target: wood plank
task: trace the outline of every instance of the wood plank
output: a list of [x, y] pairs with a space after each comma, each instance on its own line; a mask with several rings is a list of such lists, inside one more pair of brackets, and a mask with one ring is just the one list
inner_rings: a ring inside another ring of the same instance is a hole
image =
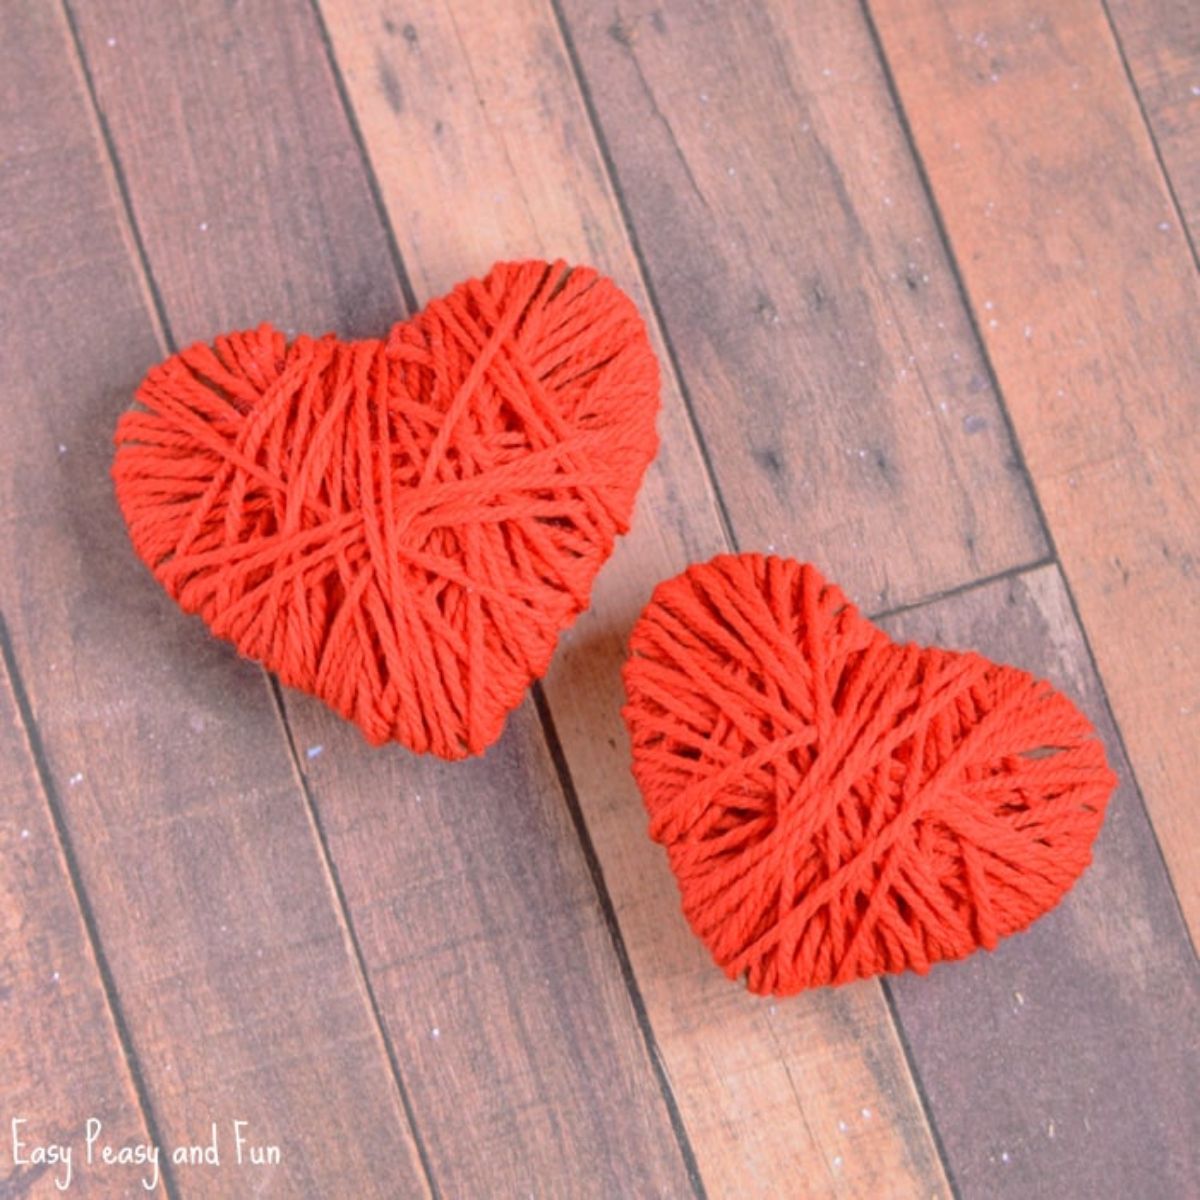
[[393, 747], [370, 750], [357, 731], [310, 698], [295, 698], [288, 707], [300, 746], [322, 749], [306, 766], [379, 1005], [397, 1054], [435, 1177], [448, 1195], [685, 1195], [691, 1192], [686, 1165], [653, 1071], [610, 935], [532, 703], [515, 712], [501, 740], [482, 758], [451, 764]]
[[[82, 1160], [86, 1121], [96, 1118], [117, 1142], [147, 1142], [148, 1129], [122, 1049], [97, 963], [48, 803], [40, 784], [8, 673], [0, 662], [0, 775], [3, 779], [4, 808], [0, 828], [0, 915], [0, 1092], [5, 1100], [0, 1157], [0, 1195], [56, 1194], [70, 1187], [71, 1195], [112, 1196], [114, 1186], [132, 1191], [147, 1174], [134, 1166], [90, 1167]], [[38, 1147], [60, 1144], [70, 1149], [69, 1163], [38, 1161]], [[24, 1143], [17, 1153], [14, 1134]]]
[[403, 305], [401, 288], [377, 220], [356, 145], [341, 109], [317, 25], [304, 4], [282, 0], [261, 6], [255, 20], [232, 19], [224, 6], [213, 3], [166, 7], [147, 0], [121, 0], [116, 4], [78, 6], [75, 19], [97, 95], [130, 189], [134, 221], [154, 269], [154, 282], [177, 346], [269, 321], [290, 335], [334, 328], [344, 336], [374, 336], [394, 322]]
[[1200, 1195], [1200, 1112], [1195, 1103], [1195, 1082], [1200, 1073], [1200, 973], [1144, 807], [1139, 798], [1057, 567], [1047, 567], [911, 611], [884, 624], [896, 637], [975, 649], [1054, 681], [1095, 721], [1121, 780], [1096, 844], [1094, 863], [1056, 910], [994, 951], [934, 969], [928, 977], [902, 976], [889, 985], [960, 1196], [1004, 1199], [1042, 1196], [1177, 1197]]
[[1093, 0], [1065, 0], [1050, 10], [1029, 0], [968, 0], [951, 6], [925, 0], [915, 5], [875, 5], [875, 20], [987, 348], [1193, 935], [1200, 931], [1200, 807], [1195, 802], [1200, 766], [1200, 589], [1197, 578], [1200, 546], [1200, 284], [1102, 10]]
[[[683, 401], [659, 340], [664, 369], [663, 448], [646, 481], [635, 525], [597, 581], [592, 608], [566, 636], [545, 684], [545, 696], [612, 901], [646, 1011], [709, 1195], [944, 1195], [944, 1179], [883, 1000], [876, 985], [774, 1005], [749, 996], [720, 976], [686, 926], [664, 857], [645, 835], [645, 815], [630, 774], [618, 674], [627, 629], [658, 580], [724, 547], [719, 518]], [[591, 261], [616, 278], [649, 314], [649, 305], [552, 11], [538, 0], [499, 6], [456, 2], [441, 8], [396, 3], [324, 3], [325, 18], [406, 266], [422, 298], [501, 257], [534, 255]]]
[[[0, 408], [0, 512], [0, 600], [54, 790], [158, 1129], [169, 1146], [201, 1139], [218, 1120], [226, 1157], [222, 1167], [178, 1167], [173, 1190], [181, 1195], [270, 1189], [289, 1194], [337, 1194], [348, 1177], [367, 1195], [419, 1194], [424, 1184], [396, 1087], [349, 951], [323, 863], [263, 677], [180, 616], [136, 562], [116, 509], [108, 476], [113, 425], [145, 367], [162, 353], [61, 9], [37, 4], [9, 14], [0, 51], [0, 81], [9, 133], [0, 185], [0, 354], [4, 362], [5, 403]], [[282, 1164], [253, 1170], [230, 1164], [233, 1120], [247, 1120], [252, 1137], [280, 1146]], [[80, 1098], [102, 1106], [111, 1091]]]
[[[437, 1186], [448, 1195], [568, 1194], [686, 1194], [686, 1167], [587, 867], [534, 712], [525, 709], [484, 763], [450, 764], [372, 748], [318, 704], [289, 694], [286, 703], [301, 760], [380, 1013]], [[143, 241], [171, 326], [187, 338], [266, 318], [292, 330], [334, 328], [345, 334], [380, 333], [402, 314], [400, 282], [309, 3], [271, 4], [269, 20], [231, 24], [217, 2], [178, 7], [125, 3], [80, 11], [80, 29], [118, 155], [125, 168]], [[182, 169], [165, 177], [160, 164], [169, 152]], [[114, 30], [123, 55], [106, 44]]]
[[1200, 236], [1200, 137], [1196, 136], [1200, 120], [1200, 8], [1188, 0], [1107, 0], [1107, 9], [1119, 40], [1119, 46], [1140, 95], [1141, 103], [1182, 217], [1190, 231], [1193, 253]]
[[1042, 557], [1045, 545], [994, 395], [863, 19], [841, 0], [715, 6], [692, 2], [563, 0], [565, 11], [667, 329], [709, 449], [734, 530], [741, 544], [819, 560], [872, 611], [888, 608]]

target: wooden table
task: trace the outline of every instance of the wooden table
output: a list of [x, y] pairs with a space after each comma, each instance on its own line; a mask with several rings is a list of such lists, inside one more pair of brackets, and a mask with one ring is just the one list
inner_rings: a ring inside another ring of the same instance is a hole
[[[777, 1196], [1182, 1198], [1200, 1196], [1200, 994], [1193, 940], [1200, 925], [1200, 274], [1200, 16], [1189, 0], [821, 0], [735, 4], [597, 0], [180, 2], [11, 0], [0, 40], [0, 614], [0, 863], [0, 1194], [53, 1196], [66, 1164], [30, 1160], [36, 1143], [74, 1144], [72, 1194], [140, 1195], [149, 1164], [82, 1162], [89, 1119], [95, 1146], [208, 1147], [216, 1124], [220, 1162], [161, 1163], [159, 1194], [205, 1197]], [[498, 258], [536, 255], [594, 262], [637, 298], [665, 367], [660, 452], [635, 522], [540, 686], [486, 758], [457, 766], [366, 746], [355, 729], [273, 681], [179, 613], [133, 557], [108, 480], [113, 424], [146, 369], [176, 346], [269, 319], [285, 330], [371, 335]], [[657, 580], [731, 545], [810, 558], [897, 634], [973, 647], [1050, 676], [1096, 720], [1122, 779], [1090, 871], [1053, 914], [997, 951], [931, 972], [767, 1002], [724, 979], [689, 932], [630, 775], [618, 673], [628, 628]]]

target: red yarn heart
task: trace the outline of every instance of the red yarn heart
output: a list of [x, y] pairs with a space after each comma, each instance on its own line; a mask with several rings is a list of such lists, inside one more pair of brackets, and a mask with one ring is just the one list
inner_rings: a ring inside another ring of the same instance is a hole
[[270, 325], [193, 345], [151, 370], [116, 430], [116, 493], [138, 553], [172, 597], [240, 651], [359, 724], [372, 744], [391, 740], [450, 759], [481, 752], [498, 736], [507, 714], [546, 668], [559, 634], [587, 605], [593, 578], [628, 525], [640, 481], [657, 448], [658, 367], [636, 308], [616, 285], [590, 268], [527, 262], [496, 265], [484, 279], [465, 282], [381, 339], [298, 338], [290, 344]]
[[1090, 724], [1064, 695], [1022, 671], [967, 653], [895, 644], [807, 564], [750, 554], [718, 557], [660, 585], [634, 628], [624, 677], [635, 774], [651, 816], [651, 836], [666, 846], [690, 925], [730, 977], [744, 976], [752, 992], [782, 994], [952, 960], [1024, 928], [1058, 902], [1087, 864], [1115, 780]]

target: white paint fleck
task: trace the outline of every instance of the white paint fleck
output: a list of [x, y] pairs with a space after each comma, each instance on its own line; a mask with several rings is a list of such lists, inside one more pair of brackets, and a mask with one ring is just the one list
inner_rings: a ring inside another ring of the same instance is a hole
[[22, 840], [27, 840], [30, 836], [30, 831], [27, 829], [21, 829], [20, 836]]
[[1157, 227], [1160, 232], [1169, 232], [1171, 228], [1170, 221], [1163, 221], [1159, 222]]
[[1193, 96], [1200, 96], [1200, 85], [1192, 85], [1190, 91]]
[[1017, 1006], [1020, 1007], [1024, 1006], [1025, 1002], [1025, 998], [1020, 991], [1014, 991], [1013, 996], [1014, 1001]]
[[847, 1132], [849, 1127], [845, 1120], [838, 1120], [838, 1130], [843, 1133]]
[[437, 1040], [440, 1039], [441, 1033], [440, 1028], [435, 1026], [430, 1030], [430, 1035], [433, 1040]]
[[207, 232], [209, 227], [208, 221], [203, 221], [199, 223], [199, 230], [202, 232]]
[[110, 48], [114, 48], [117, 44], [117, 40], [115, 36], [111, 36], [106, 39], [106, 45]]
[[709, 101], [709, 95], [705, 92], [701, 92], [699, 95], [700, 102], [707, 104]]
[[67, 444], [59, 442], [57, 446], [57, 451], [60, 456], [67, 452]]
[[989, 299], [984, 301], [984, 309], [990, 311], [994, 310], [995, 305], [993, 301]]
[[736, 168], [733, 166], [729, 166], [727, 169], [727, 174], [731, 177], [736, 176]]
[[893, 204], [893, 198], [889, 195], [885, 195], [882, 202], [885, 207], [891, 207]]
[[1026, 324], [1023, 328], [1023, 335], [1027, 341], [1032, 339], [1033, 329], [1032, 325]]
[[323, 753], [324, 749], [323, 743], [310, 746], [306, 749], [306, 758], [311, 761], [317, 758]]
[[1056, 1135], [1056, 1129], [1054, 1119], [1049, 1119], [1047, 1126], [1047, 1137], [1050, 1139], [1054, 1139]]
[[832, 1159], [832, 1165], [835, 1170], [840, 1170], [843, 1165], [844, 1160], [839, 1154]]
[[69, 781], [68, 779], [69, 786], [74, 787], [79, 785], [83, 781], [84, 777], [81, 772], [76, 772], [70, 776]]
[[54, 983], [58, 983], [60, 980], [60, 974], [57, 970], [51, 974], [51, 981]]
[[870, 1120], [872, 1117], [872, 1111], [868, 1108], [864, 1107], [861, 1111], [861, 1115], [864, 1120]]
[[1008, 1151], [1001, 1151], [1000, 1158], [1002, 1162], [1007, 1164], [1011, 1161], [1011, 1157]]

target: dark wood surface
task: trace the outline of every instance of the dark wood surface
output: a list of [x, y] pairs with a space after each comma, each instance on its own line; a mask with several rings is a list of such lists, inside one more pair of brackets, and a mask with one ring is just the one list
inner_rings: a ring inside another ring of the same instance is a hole
[[[55, 822], [46, 804], [33, 748], [29, 746], [7, 670], [0, 685], [0, 753], [5, 771], [5, 810], [0, 839], [5, 869], [0, 879], [3, 919], [0, 938], [4, 975], [0, 983], [0, 1004], [16, 1015], [4, 1023], [4, 1098], [12, 1112], [5, 1115], [5, 1141], [13, 1136], [12, 1118], [25, 1121], [15, 1132], [24, 1141], [44, 1136], [60, 1141], [75, 1137], [90, 1116], [100, 1120], [118, 1141], [147, 1141], [148, 1132], [120, 1037], [101, 981], [82, 906], [84, 900], [73, 884]], [[9, 1194], [69, 1181], [78, 1195], [103, 1196], [105, 1181], [67, 1173], [63, 1165], [35, 1164], [17, 1167], [10, 1152], [0, 1173], [0, 1189]]]
[[[748, 5], [347, 0], [172, 3], [11, 4], [0, 43], [0, 638], [0, 853], [0, 1195], [56, 1196], [62, 1166], [13, 1165], [10, 1119], [24, 1116], [29, 1139], [80, 1141], [91, 1116], [111, 1143], [206, 1141], [212, 1120], [282, 1149], [277, 1166], [167, 1166], [159, 1188], [171, 1196], [1192, 1196], [1200, 1194], [1196, 930], [1198, 529], [1200, 287], [1190, 241], [1200, 59], [1187, 6], [1101, 2]], [[375, 333], [494, 259], [525, 254], [590, 261], [614, 276], [642, 307], [665, 370], [660, 452], [634, 522], [544, 681], [484, 760], [452, 765], [366, 744], [315, 701], [284, 691], [177, 612], [132, 555], [108, 481], [112, 426], [146, 368], [176, 345], [266, 319], [291, 332]], [[766, 1002], [725, 981], [687, 930], [663, 855], [647, 838], [619, 714], [624, 636], [657, 580], [728, 547], [780, 551], [815, 561], [899, 636], [972, 647], [1053, 678], [1095, 719], [1122, 780], [1089, 872], [1053, 914], [997, 951], [915, 976]], [[139, 1166], [87, 1167], [77, 1149], [71, 1195], [144, 1195]]]

